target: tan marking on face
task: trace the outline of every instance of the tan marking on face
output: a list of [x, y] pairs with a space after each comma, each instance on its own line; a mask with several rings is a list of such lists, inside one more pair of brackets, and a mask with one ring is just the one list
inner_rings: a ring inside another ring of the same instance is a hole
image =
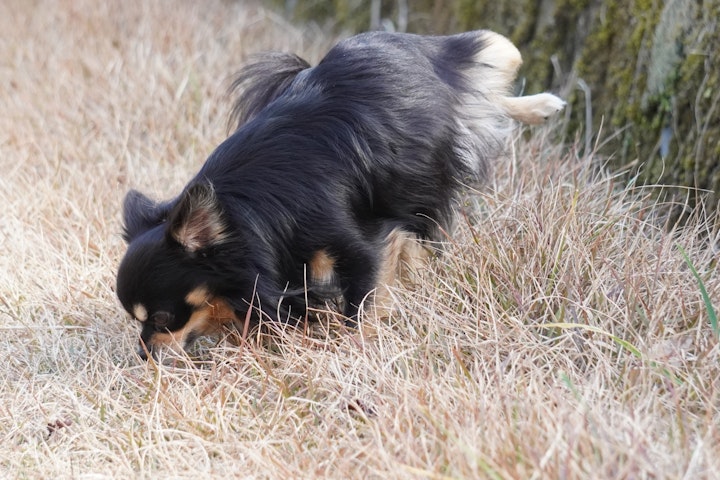
[[225, 300], [218, 298], [208, 298], [191, 314], [190, 318], [186, 324], [182, 329], [171, 332], [159, 332], [154, 334], [151, 338], [149, 342], [152, 347], [163, 346], [167, 346], [173, 348], [184, 348], [188, 337], [191, 333], [196, 336], [211, 335], [219, 333], [223, 330], [223, 327], [233, 324], [237, 321], [234, 311]]
[[185, 299], [186, 303], [194, 307], [201, 307], [206, 305], [211, 296], [205, 286], [202, 286], [195, 289], [186, 295]]
[[332, 283], [335, 275], [334, 267], [335, 265], [335, 259], [330, 256], [325, 250], [318, 250], [309, 262], [310, 278], [312, 283], [317, 284], [328, 284]]
[[141, 304], [137, 304], [133, 306], [133, 315], [135, 319], [139, 321], [144, 322], [146, 321], [148, 317], [148, 313], [146, 308]]

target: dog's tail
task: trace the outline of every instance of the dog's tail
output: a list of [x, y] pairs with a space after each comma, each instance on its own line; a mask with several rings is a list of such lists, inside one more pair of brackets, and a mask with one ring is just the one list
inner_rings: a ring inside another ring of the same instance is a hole
[[240, 91], [235, 100], [228, 122], [228, 130], [235, 130], [250, 120], [286, 90], [298, 74], [311, 66], [305, 60], [293, 54], [274, 52], [256, 56], [242, 68], [230, 86], [228, 94], [233, 95]]

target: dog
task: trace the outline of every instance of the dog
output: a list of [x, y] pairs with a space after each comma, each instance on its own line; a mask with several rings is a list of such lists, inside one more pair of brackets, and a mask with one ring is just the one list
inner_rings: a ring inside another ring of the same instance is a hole
[[189, 346], [199, 336], [219, 333], [224, 327], [263, 320], [294, 324], [306, 318], [309, 305], [337, 297], [342, 300], [342, 314], [349, 326], [357, 325], [359, 309], [376, 288], [393, 279], [403, 256], [419, 256], [419, 243], [441, 240], [453, 222], [453, 203], [464, 185], [487, 177], [492, 161], [503, 156], [513, 120], [530, 124], [542, 123], [566, 104], [552, 93], [515, 97], [510, 92], [522, 60], [518, 49], [502, 35], [482, 30], [447, 36], [427, 36], [373, 32], [353, 36], [335, 45], [314, 68], [294, 54], [273, 53], [257, 58], [240, 73], [232, 87], [240, 92], [232, 109], [233, 133], [212, 152], [203, 167], [175, 199], [159, 203], [132, 189], [126, 196], [123, 207], [124, 239], [129, 246], [118, 268], [116, 292], [125, 310], [142, 324], [139, 353], [143, 359], [163, 345]]

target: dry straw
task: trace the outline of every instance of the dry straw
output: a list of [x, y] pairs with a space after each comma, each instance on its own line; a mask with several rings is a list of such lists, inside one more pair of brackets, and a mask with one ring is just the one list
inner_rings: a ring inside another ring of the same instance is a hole
[[712, 478], [720, 469], [720, 353], [710, 320], [720, 302], [720, 282], [715, 271], [718, 232], [697, 221], [682, 229], [663, 226], [662, 211], [645, 189], [623, 185], [594, 162], [550, 141], [542, 130], [513, 139], [511, 158], [499, 164], [487, 190], [467, 198], [457, 230], [410, 289], [392, 288], [395, 310], [387, 321], [368, 319], [361, 334], [349, 334], [333, 323], [321, 323], [308, 332], [281, 331], [275, 340], [232, 345], [205, 343], [195, 358], [168, 359], [165, 365], [141, 362], [133, 354], [138, 329], [121, 311], [113, 293], [114, 271], [122, 253], [118, 210], [125, 190], [135, 186], [159, 197], [173, 196], [223, 137], [228, 104], [222, 99], [229, 75], [249, 53], [270, 49], [293, 50], [315, 61], [332, 40], [312, 30], [296, 30], [265, 10], [239, 2], [93, 2], [89, 1], [25, 2], [17, 0], [0, 4], [0, 201], [4, 207], [0, 221], [0, 386], [0, 476], [8, 478], [198, 477], [289, 478]]

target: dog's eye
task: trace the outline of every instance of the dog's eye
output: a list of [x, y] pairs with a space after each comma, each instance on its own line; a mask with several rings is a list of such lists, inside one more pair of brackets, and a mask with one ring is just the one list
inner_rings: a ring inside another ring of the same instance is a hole
[[157, 330], [165, 330], [173, 319], [173, 315], [171, 313], [163, 311], [153, 313], [152, 317], [154, 325]]

